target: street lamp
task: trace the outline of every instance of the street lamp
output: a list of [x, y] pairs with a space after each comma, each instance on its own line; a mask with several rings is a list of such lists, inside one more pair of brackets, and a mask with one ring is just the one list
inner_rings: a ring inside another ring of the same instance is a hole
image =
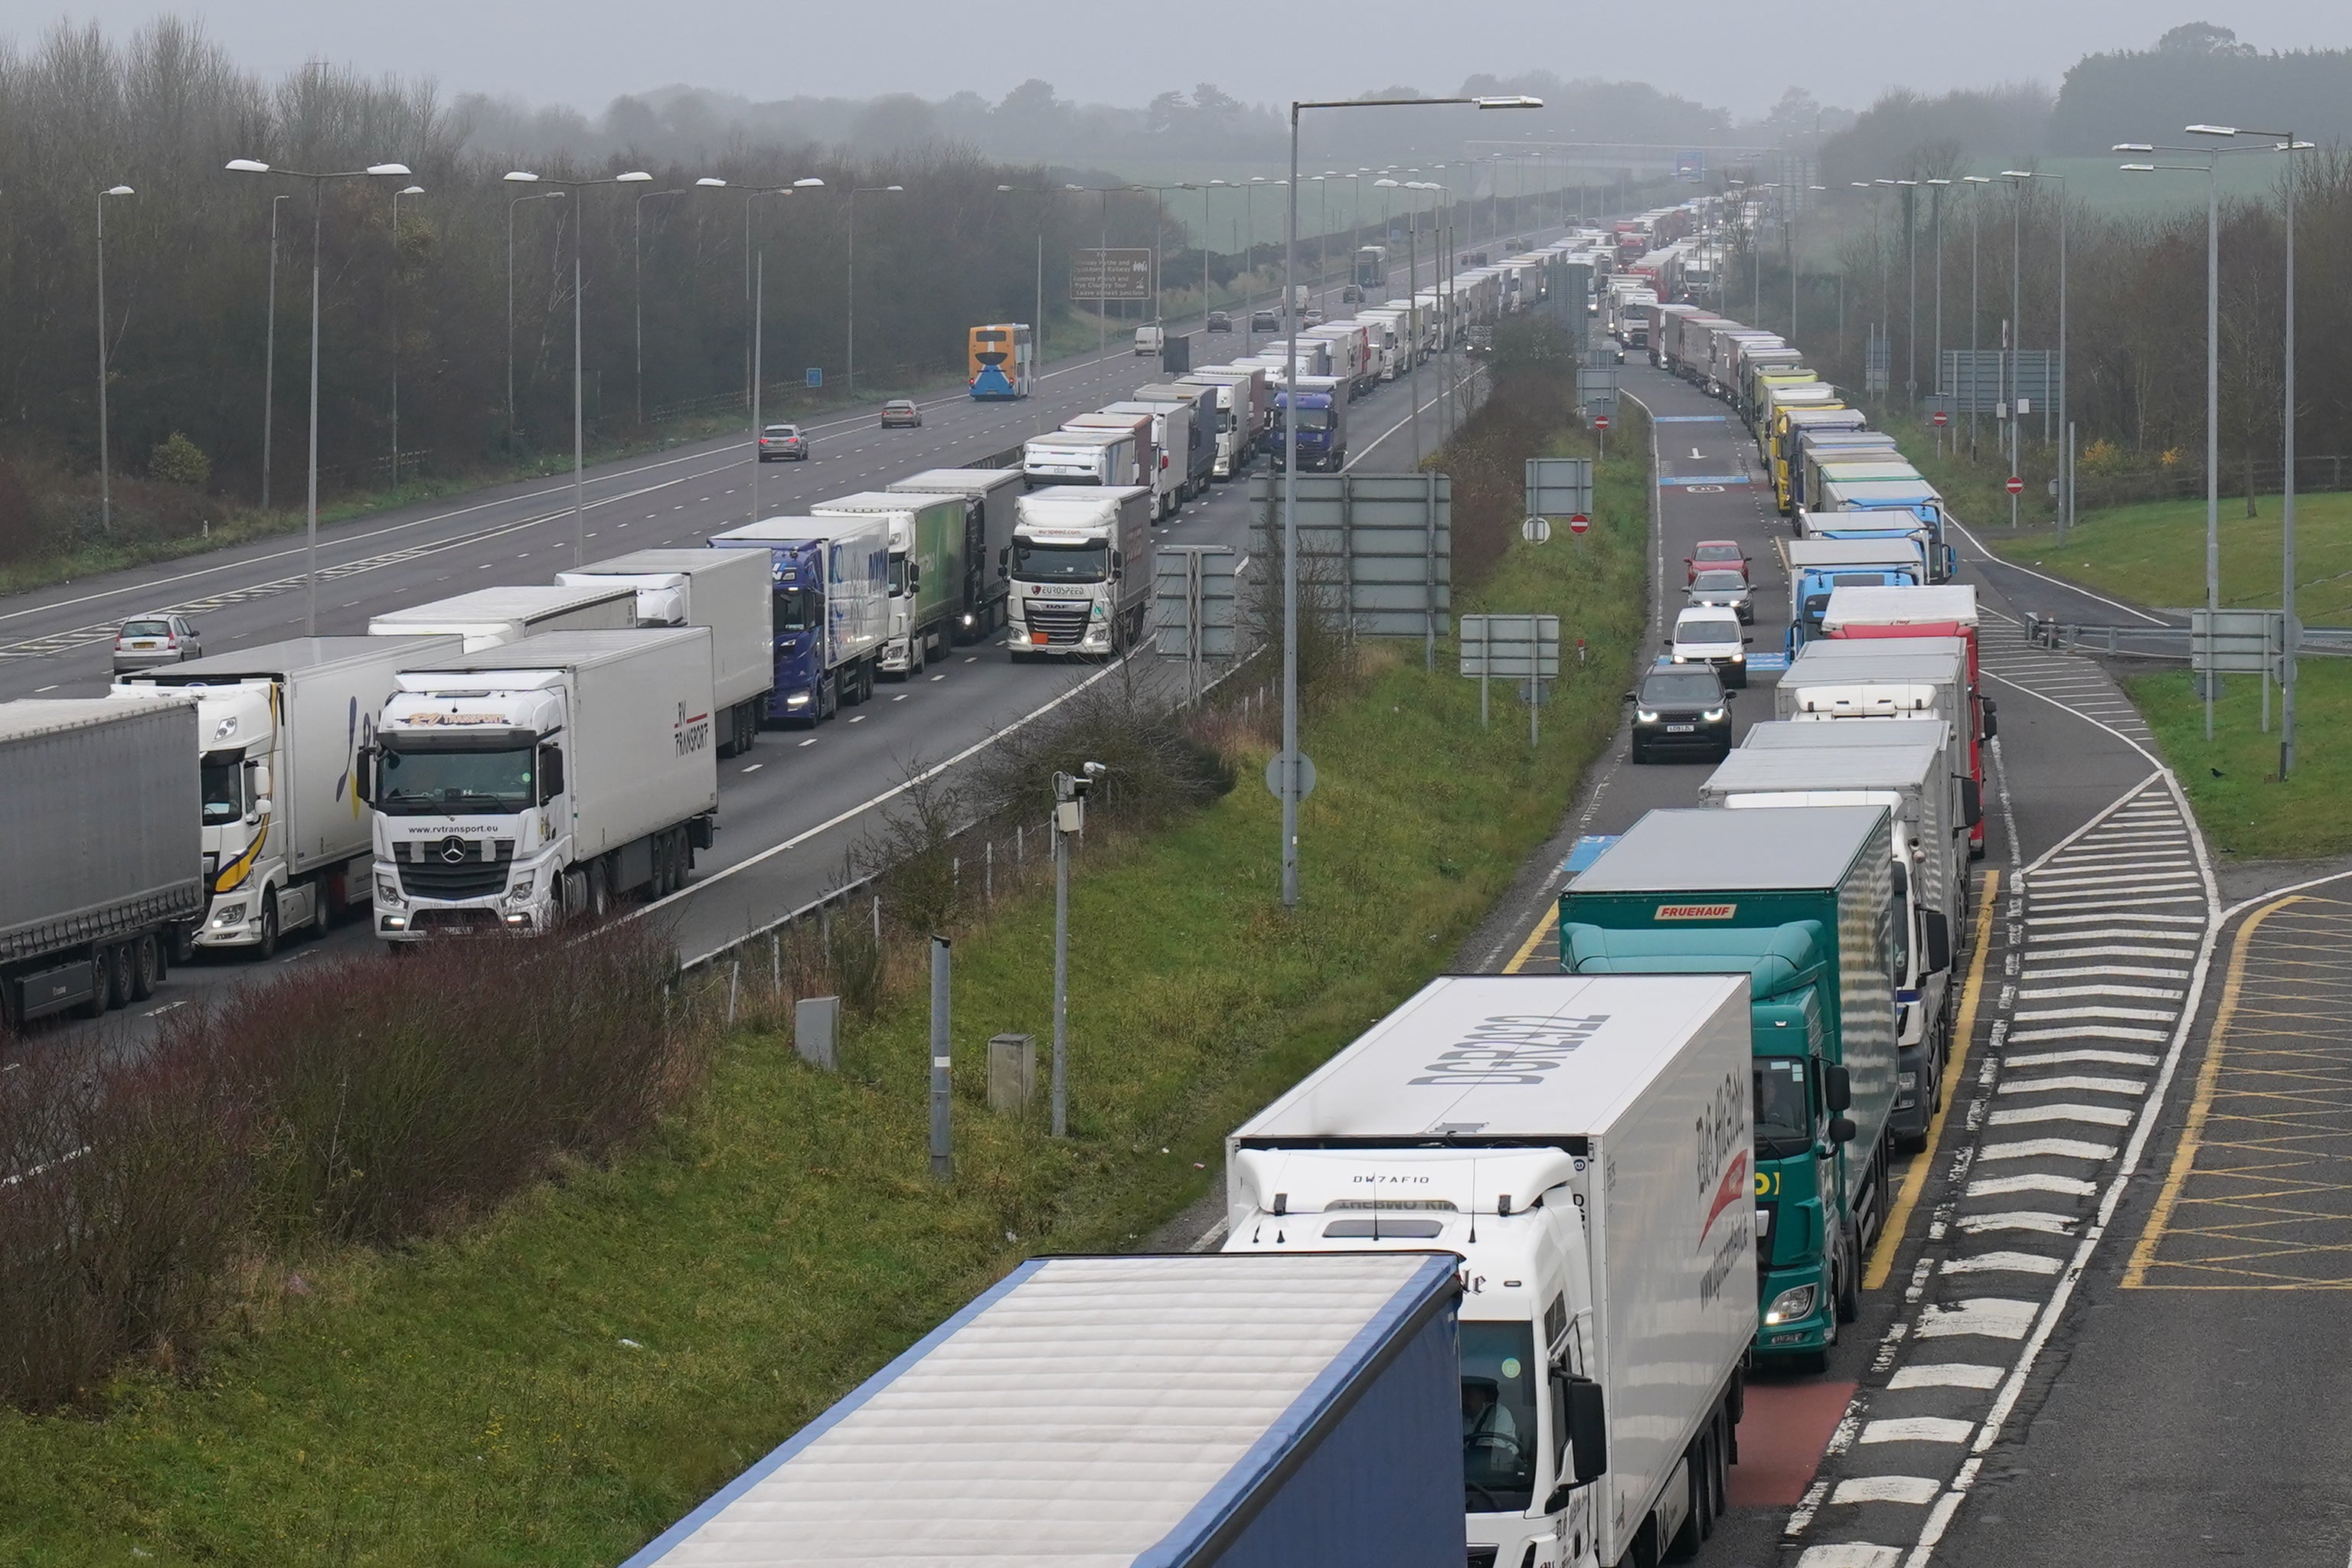
[[855, 395], [855, 196], [866, 194], [902, 194], [905, 188], [902, 184], [893, 184], [877, 187], [853, 187], [846, 192], [847, 226], [847, 265], [845, 367], [845, 389], [852, 401]]
[[265, 513], [268, 510], [271, 476], [272, 437], [274, 426], [275, 311], [278, 253], [278, 204], [289, 198], [291, 193], [280, 193], [271, 197], [268, 290], [266, 310], [265, 411], [260, 507]]
[[101, 531], [110, 534], [111, 514], [108, 385], [110, 353], [106, 310], [103, 216], [106, 198], [134, 195], [136, 191], [126, 184], [118, 184], [96, 194], [97, 232], [98, 374], [100, 441], [101, 464]]
[[1123, 188], [1137, 193], [1150, 192], [1155, 195], [1155, 218], [1151, 268], [1152, 307], [1152, 321], [1156, 324], [1164, 321], [1164, 288], [1161, 277], [1166, 193], [1177, 190], [1192, 190], [1198, 187], [1190, 182], [1164, 185], [1131, 184]]
[[[2053, 180], [2061, 184], [2059, 238], [2058, 417], [2060, 439], [2068, 440], [2067, 408], [2068, 216], [2063, 190], [2064, 175], [2038, 171], [2005, 171], [2003, 175], [2018, 181], [2021, 192], [2025, 179]], [[2064, 500], [2060, 511], [2059, 532], [2062, 539], [2074, 521], [2074, 478], [2071, 448], [2067, 458], [2060, 466]]]
[[[1285, 907], [1295, 907], [1298, 900], [1297, 818], [1307, 763], [1299, 748], [1297, 673], [1297, 549], [1296, 507], [1297, 437], [1297, 330], [1294, 312], [1286, 310], [1286, 383], [1292, 403], [1284, 422], [1283, 533], [1284, 537], [1283, 750], [1276, 770], [1282, 805], [1282, 895]], [[1297, 258], [1298, 154], [1300, 121], [1304, 110], [1467, 103], [1481, 109], [1540, 109], [1542, 100], [1530, 95], [1461, 98], [1293, 101], [1289, 111], [1289, 198], [1286, 204], [1285, 304], [1293, 298]]]
[[1203, 227], [1202, 243], [1202, 331], [1206, 332], [1210, 310], [1210, 239], [1212, 226], [1210, 192], [1216, 188], [1234, 188], [1231, 182], [1220, 178], [1210, 180], [1199, 187], [1203, 198]]
[[558, 189], [511, 198], [509, 204], [506, 237], [506, 285], [507, 437], [510, 455], [517, 437], [517, 417], [514, 382], [513, 324], [514, 308], [514, 212], [520, 204], [541, 200], [554, 201], [565, 198], [567, 192]]
[[1980, 401], [1980, 364], [1979, 361], [1980, 336], [1979, 270], [1980, 252], [1980, 190], [1992, 183], [1990, 177], [1970, 174], [1960, 177], [1962, 184], [1970, 188], [1969, 210], [1971, 242], [1970, 290], [1970, 384], [1969, 424], [1971, 465], [1978, 458], [1977, 423], [1978, 405]]
[[[690, 194], [689, 188], [639, 193], [633, 205], [633, 230], [634, 354], [633, 375], [636, 423], [641, 428], [645, 422], [642, 355], [643, 339], [642, 301], [642, 208], [644, 200]], [[758, 432], [754, 429], [755, 455]]]
[[[1922, 183], [1931, 190], [1931, 228], [1934, 259], [1935, 324], [1931, 375], [1937, 398], [1943, 395], [1942, 381], [1943, 324], [1943, 268], [1944, 254], [1940, 226], [1942, 195], [1953, 183], [1949, 178], [1930, 178]], [[1939, 454], [1941, 450], [1942, 431], [1938, 426], [1937, 435]]]
[[795, 189], [822, 188], [825, 184], [821, 178], [806, 177], [783, 185], [731, 187], [726, 179], [705, 175], [695, 180], [695, 187], [714, 190], [735, 189], [744, 195], [743, 220], [743, 299], [746, 310], [744, 345], [744, 406], [753, 414], [755, 458], [758, 431], [756, 426], [757, 383], [761, 372], [756, 363], [756, 312], [753, 296], [752, 206], [756, 198], [762, 195], [790, 195]]
[[314, 173], [274, 168], [260, 161], [240, 158], [229, 161], [225, 167], [230, 172], [268, 174], [309, 181], [313, 198], [313, 259], [310, 295], [310, 340], [308, 450], [306, 490], [306, 637], [316, 637], [317, 537], [320, 385], [321, 213], [323, 185], [330, 180], [412, 176], [412, 172], [404, 163], [384, 163], [352, 171]]
[[[1417, 251], [1418, 213], [1417, 204], [1407, 210], [1408, 284], [1406, 297], [1409, 368], [1409, 420], [1412, 434], [1415, 472], [1420, 470], [1423, 457], [1419, 419], [1421, 405], [1418, 394], [1418, 375], [1424, 345], [1417, 298]], [[1375, 189], [1420, 188], [1420, 182], [1404, 183], [1384, 176], [1375, 181]], [[1387, 239], [1387, 209], [1384, 197], [1382, 239]]]
[[2284, 197], [2285, 288], [2284, 336], [2283, 459], [2283, 561], [2284, 661], [2282, 672], [2282, 725], [2279, 777], [2283, 783], [2291, 775], [2295, 758], [2294, 689], [2296, 683], [2299, 627], [2296, 616], [2295, 456], [2296, 395], [2295, 362], [2295, 202], [2297, 177], [2293, 153], [2315, 147], [2315, 143], [2297, 141], [2293, 131], [2277, 132], [2221, 125], [2194, 124], [2185, 128], [2189, 133], [2222, 138], [2252, 137], [2273, 142], [2270, 150], [2288, 154]]
[[[1042, 362], [1045, 335], [1045, 313], [1043, 300], [1043, 248], [1044, 228], [1041, 221], [1036, 235], [1035, 287], [1035, 309], [1032, 330], [1032, 367]], [[1013, 186], [1008, 184], [1000, 184], [995, 187], [998, 194], [1013, 194], [1018, 189], [1032, 195], [1045, 194], [1040, 188]], [[1206, 252], [1204, 245], [1204, 295], [1206, 272]]]
[[[583, 497], [584, 476], [584, 432], [583, 357], [583, 252], [584, 246], [584, 216], [575, 220], [572, 403], [573, 467], [572, 508], [575, 568], [584, 564], [584, 511]], [[529, 171], [509, 171], [502, 178], [508, 183], [557, 184], [575, 192], [593, 186], [650, 183], [653, 177], [648, 172], [634, 171], [597, 179], [548, 179]]]
[[392, 202], [391, 228], [394, 270], [392, 290], [392, 315], [391, 451], [390, 485], [396, 491], [398, 482], [399, 438], [399, 374], [400, 337], [398, 310], [400, 251], [399, 201], [404, 195], [421, 195], [425, 193], [421, 185], [413, 184], [394, 191]]

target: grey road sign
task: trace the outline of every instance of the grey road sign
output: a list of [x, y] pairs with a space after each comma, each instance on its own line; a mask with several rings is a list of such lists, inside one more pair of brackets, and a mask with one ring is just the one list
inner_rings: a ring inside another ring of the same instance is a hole
[[1297, 798], [1303, 800], [1312, 794], [1316, 786], [1317, 775], [1311, 758], [1303, 753], [1280, 752], [1269, 760], [1265, 773], [1265, 784], [1270, 793], [1279, 798], [1283, 796], [1282, 782], [1285, 767], [1294, 763], [1297, 768]]
[[2190, 611], [2190, 668], [2194, 673], [2261, 673], [2266, 670], [2275, 679], [2283, 679], [2285, 642], [2285, 618], [2283, 611], [2223, 611], [2215, 616], [2201, 608]]
[[1517, 679], [1553, 679], [1559, 675], [1559, 617], [1550, 615], [1472, 615], [1459, 617], [1460, 673], [1466, 678], [1490, 677]]
[[1154, 552], [1155, 615], [1159, 649], [1163, 656], [1189, 660], [1198, 657], [1223, 658], [1234, 658], [1236, 647], [1238, 552], [1226, 546], [1162, 546]]
[[[1433, 637], [1447, 629], [1451, 583], [1451, 478], [1439, 473], [1381, 474], [1298, 475], [1297, 499], [1302, 590], [1310, 595], [1338, 590], [1357, 635]], [[1260, 474], [1253, 482], [1252, 557], [1277, 574], [1282, 561], [1281, 474]]]
[[1538, 458], [1526, 460], [1525, 512], [1531, 517], [1556, 518], [1590, 514], [1592, 507], [1592, 459], [1568, 458]]
[[1620, 369], [1614, 365], [1588, 365], [1578, 370], [1579, 402], [1589, 414], [1611, 415], [1614, 413], [1618, 397]]
[[2004, 402], [2023, 398], [2032, 410], [2040, 410], [2046, 403], [2054, 407], [2057, 389], [2057, 355], [2048, 350], [2020, 350], [2013, 353], [1993, 350], [1947, 350], [1943, 355], [1937, 395], [1944, 407], [1953, 414], [1997, 415]]
[[1070, 296], [1075, 300], [1143, 300], [1151, 298], [1151, 251], [1148, 248], [1087, 248], [1076, 251], [1071, 261]]

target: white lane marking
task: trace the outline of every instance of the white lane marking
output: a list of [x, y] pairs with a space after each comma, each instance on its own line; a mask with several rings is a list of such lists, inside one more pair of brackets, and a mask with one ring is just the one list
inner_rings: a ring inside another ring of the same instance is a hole
[[2105, 1020], [2109, 1019], [2130, 1019], [2166, 1023], [2173, 1021], [2178, 1016], [2177, 1010], [2158, 1010], [2137, 1008], [2065, 1007], [2020, 1010], [2014, 1015], [2019, 1021], [2056, 1022], [2072, 1019]]
[[[2130, 1109], [2092, 1106], [2068, 1102], [2056, 1104], [1992, 1110], [1988, 1124], [1995, 1126], [2018, 1126], [2058, 1122], [2121, 1127], [2128, 1126], [2137, 1111]], [[1988, 1150], [1979, 1154], [1979, 1159], [1998, 1157]], [[2005, 1145], [1991, 1145], [1995, 1150]]]
[[1974, 1429], [1971, 1422], [1947, 1417], [1916, 1416], [1873, 1420], [1864, 1426], [1858, 1441], [1865, 1445], [1906, 1442], [1956, 1443], [1964, 1442]]
[[2097, 1038], [2158, 1043], [2169, 1037], [2165, 1030], [2120, 1026], [2098, 1026], [2078, 1025], [2071, 1027], [2015, 1030], [2007, 1036], [2009, 1043], [2036, 1043], [2083, 1038]]
[[2032, 970], [2020, 976], [2021, 982], [2071, 978], [2094, 977], [2110, 973], [2151, 979], [2178, 979], [2185, 982], [2193, 976], [2190, 970], [2144, 966], [2116, 965], [2111, 967], [2088, 966]]
[[1800, 1556], [1796, 1568], [1896, 1568], [1903, 1555], [1900, 1548], [1864, 1542], [1840, 1542], [1808, 1547]]
[[1832, 1504], [1855, 1504], [1884, 1502], [1926, 1505], [1933, 1501], [1942, 1484], [1931, 1478], [1903, 1476], [1876, 1476], [1844, 1479], [1837, 1483], [1828, 1500]]
[[[2105, 1093], [2138, 1097], [2145, 1093], [2147, 1085], [2139, 1080], [2121, 1078], [2080, 1076], [2057, 1076], [2049, 1078], [2004, 1079], [1996, 1092], [2000, 1095], [2068, 1092]], [[2020, 1065], [2019, 1058], [2006, 1058], [2006, 1065], [2012, 1068]]]
[[2021, 1339], [2031, 1328], [2041, 1303], [2030, 1300], [1999, 1298], [1977, 1298], [1924, 1309], [1913, 1331], [1915, 1338], [1943, 1338], [1972, 1335], [2009, 1340]]
[[2021, 987], [2017, 994], [2021, 998], [2047, 999], [2110, 995], [2179, 1002], [2184, 995], [2182, 989], [2116, 984], [2112, 984], [2035, 986]]
[[762, 762], [747, 765], [740, 770], [742, 773], [751, 773], [759, 771], [766, 765]]
[[909, 694], [906, 693], [898, 693], [892, 697], [892, 701], [905, 701]]
[[2094, 1063], [2111, 1065], [2155, 1067], [2160, 1059], [2154, 1054], [2096, 1049], [2004, 1056], [2003, 1062], [2008, 1068]]
[[845, 721], [852, 724], [865, 721], [868, 715], [859, 714], [850, 718]]
[[2072, 1236], [2078, 1222], [2076, 1217], [2038, 1210], [2014, 1210], [1984, 1215], [1961, 1216], [1954, 1222], [1964, 1232], [1973, 1235], [2000, 1231], [2018, 1231], [2061, 1236]]
[[1891, 1389], [1935, 1387], [1951, 1387], [1990, 1390], [1998, 1384], [2005, 1369], [1995, 1365], [1946, 1363], [1910, 1365], [1895, 1370], [1886, 1385]]
[[2095, 1183], [2084, 1179], [2038, 1173], [1972, 1181], [1968, 1187], [1966, 1195], [1972, 1198], [2003, 1196], [2025, 1193], [2046, 1193], [2077, 1197], [2089, 1195], [2097, 1190]]
[[2006, 567], [2121, 611], [2153, 626], [2166, 626], [2162, 620], [2122, 602], [2108, 598], [2079, 584], [2016, 563], [1988, 551], [1970, 531], [1948, 515], [1947, 521], [1976, 547], [1985, 563]]
[[45, 693], [58, 689], [58, 682], [36, 689], [36, 694]]
[[[2116, 911], [2104, 914], [2039, 915], [2033, 922], [2036, 927], [2084, 925], [2109, 921], [2204, 927], [2205, 917], [2169, 914]], [[2202, 940], [2197, 932], [2177, 937], [2168, 932], [2136, 931], [2120, 926], [2098, 931], [2069, 933], [2056, 940], [2079, 940], [2084, 937], [2130, 936], [2148, 940], [2184, 940], [2193, 942]]]
[[2118, 1152], [2116, 1145], [2082, 1140], [2059, 1138], [2031, 1138], [2012, 1142], [1987, 1144], [1977, 1152], [1976, 1163], [1980, 1163], [2022, 1159], [2056, 1158], [2081, 1160], [2089, 1163], [2102, 1163], [2114, 1157]]
[[806, 747], [816, 743], [818, 737], [812, 737], [802, 740], [797, 743], [799, 747]]
[[2051, 1275], [2057, 1273], [2062, 1266], [2060, 1259], [2043, 1255], [2011, 1251], [1997, 1251], [1946, 1259], [1941, 1266], [1939, 1273], [1949, 1275], [2003, 1272]]

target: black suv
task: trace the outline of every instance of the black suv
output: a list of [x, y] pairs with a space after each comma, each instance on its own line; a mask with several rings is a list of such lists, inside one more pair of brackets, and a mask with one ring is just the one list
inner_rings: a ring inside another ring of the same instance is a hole
[[1718, 762], [1731, 750], [1733, 734], [1728, 705], [1735, 694], [1726, 690], [1712, 667], [1687, 665], [1653, 668], [1637, 691], [1626, 693], [1623, 700], [1633, 708], [1630, 759], [1636, 763], [1649, 763], [1660, 751], [1701, 752]]

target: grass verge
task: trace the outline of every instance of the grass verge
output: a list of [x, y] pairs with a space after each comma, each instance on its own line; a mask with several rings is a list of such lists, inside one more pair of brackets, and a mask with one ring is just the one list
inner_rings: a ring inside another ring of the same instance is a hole
[[1534, 750], [1509, 699], [1481, 732], [1475, 686], [1393, 644], [1369, 647], [1351, 686], [1318, 704], [1306, 734], [1321, 782], [1302, 813], [1303, 906], [1278, 905], [1277, 804], [1256, 784], [1273, 737], [1238, 731], [1240, 787], [1172, 831], [1088, 849], [1072, 890], [1071, 1139], [1058, 1142], [979, 1106], [980, 1043], [1001, 1030], [1048, 1035], [1051, 899], [1013, 899], [956, 945], [957, 1175], [942, 1187], [925, 1175], [926, 1015], [911, 987], [847, 1033], [838, 1075], [804, 1069], [775, 1035], [743, 1031], [721, 1050], [709, 1091], [633, 1158], [542, 1184], [478, 1228], [387, 1255], [324, 1256], [300, 1279], [257, 1279], [250, 1320], [191, 1373], [148, 1368], [121, 1378], [96, 1418], [0, 1415], [0, 1558], [27, 1564], [318, 1561], [359, 1564], [616, 1562], [1025, 1255], [1129, 1246], [1203, 1189], [1228, 1129], [1435, 973], [1559, 819], [1584, 767], [1612, 735], [1644, 616], [1647, 443], [1632, 412], [1583, 540], [1512, 545], [1486, 585], [1458, 593], [1455, 609], [1552, 610], [1595, 651], [1559, 683]]
[[2181, 781], [2210, 844], [2221, 854], [2240, 859], [2293, 859], [2352, 853], [2352, 816], [2343, 809], [2352, 786], [2352, 660], [2308, 658], [2299, 661], [2297, 689], [2297, 764], [2288, 782], [2280, 784], [2278, 692], [2272, 691], [2270, 730], [2263, 731], [2259, 677], [2227, 676], [2216, 708], [2214, 740], [2204, 739], [2204, 707], [2184, 669], [2126, 677], [2123, 684], [2155, 731], [2160, 750]]
[[[2116, 598], [2147, 606], [2184, 606], [2204, 603], [2205, 503], [2200, 500], [2157, 501], [2109, 508], [2084, 514], [2062, 546], [2052, 530], [1987, 533], [1986, 542], [2002, 558], [2074, 581]], [[2345, 625], [2352, 615], [2352, 493], [2323, 492], [2296, 497], [2298, 610], [2306, 625]], [[2223, 498], [2220, 517], [2221, 598], [2224, 608], [2277, 607], [2282, 600], [2283, 497], [2258, 497], [2256, 517], [2246, 518], [2243, 498]]]

